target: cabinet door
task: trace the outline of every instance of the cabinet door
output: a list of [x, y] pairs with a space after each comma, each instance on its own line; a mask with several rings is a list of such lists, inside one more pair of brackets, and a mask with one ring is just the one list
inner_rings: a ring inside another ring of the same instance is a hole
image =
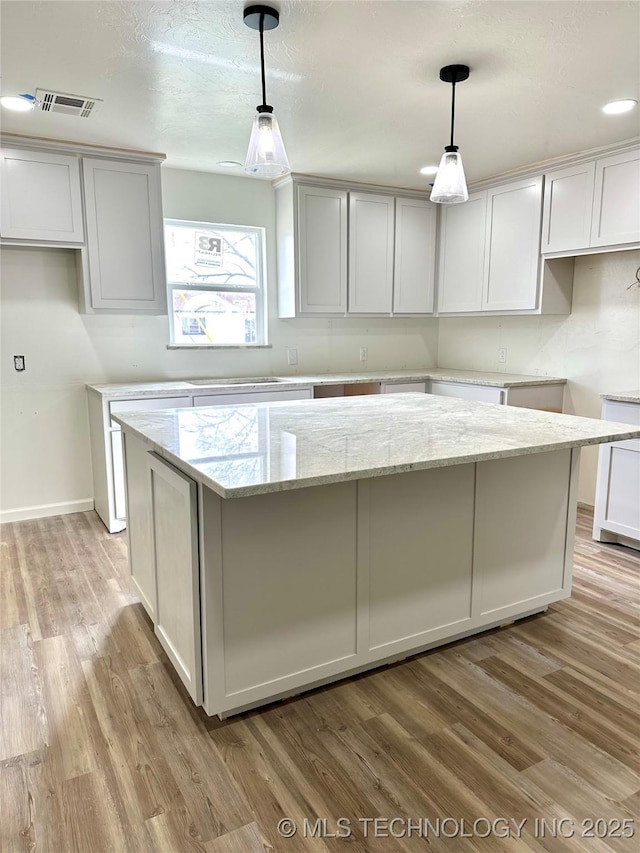
[[84, 237], [80, 183], [79, 162], [77, 157], [59, 154], [15, 149], [3, 149], [1, 153], [2, 187], [0, 230], [1, 237], [69, 243], [83, 243]]
[[351, 192], [349, 196], [349, 288], [348, 309], [350, 313], [391, 313], [392, 307], [394, 228], [394, 198], [390, 196]]
[[395, 253], [393, 299], [393, 313], [406, 313], [421, 314], [433, 312], [433, 299], [435, 264], [436, 206], [429, 201], [407, 198], [396, 198], [395, 236]]
[[166, 314], [166, 288], [163, 247], [163, 224], [159, 166], [94, 159], [83, 159], [83, 172], [85, 189], [91, 308], [119, 313], [143, 313]]
[[482, 309], [498, 311], [535, 309], [537, 299], [542, 203], [542, 176], [504, 185], [488, 190], [484, 281]]
[[149, 453], [149, 466], [152, 514], [152, 532], [156, 593], [156, 610], [155, 633], [192, 698], [198, 706], [202, 701], [202, 670], [197, 515], [197, 488], [193, 480], [153, 453]]
[[344, 314], [347, 309], [347, 192], [343, 191], [310, 186], [299, 186], [297, 200], [298, 208], [297, 215], [299, 311], [303, 313], [331, 313]]
[[312, 398], [312, 393], [311, 389], [301, 389], [297, 390], [290, 390], [257, 392], [210, 394], [193, 396], [193, 406], [214, 406], [219, 405], [232, 406], [246, 403], [279, 402], [293, 401]]
[[556, 170], [545, 175], [542, 237], [541, 252], [546, 253], [567, 251], [588, 248], [590, 244], [590, 239], [595, 172], [595, 160], [582, 165]]
[[630, 151], [597, 160], [595, 170], [595, 186], [591, 241], [592, 246], [614, 245], [640, 241], [640, 149]]
[[438, 282], [438, 313], [461, 313], [481, 310], [485, 244], [486, 209], [487, 195], [484, 191], [470, 195], [466, 203], [451, 205], [442, 205], [441, 221]]
[[462, 399], [500, 404], [504, 403], [505, 394], [503, 389], [498, 387], [438, 381], [432, 380], [430, 386], [430, 393], [434, 395], [458, 398]]
[[381, 388], [381, 393], [404, 393], [415, 392], [422, 393], [426, 392], [426, 382], [422, 381], [423, 382], [406, 382], [386, 383], [382, 383]]

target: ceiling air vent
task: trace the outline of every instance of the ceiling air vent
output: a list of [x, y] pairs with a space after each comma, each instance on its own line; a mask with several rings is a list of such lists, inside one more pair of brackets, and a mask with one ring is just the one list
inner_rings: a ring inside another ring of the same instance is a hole
[[37, 89], [35, 93], [39, 109], [44, 112], [59, 113], [86, 118], [95, 114], [98, 110], [103, 101], [99, 99], [64, 93], [55, 92], [50, 90]]

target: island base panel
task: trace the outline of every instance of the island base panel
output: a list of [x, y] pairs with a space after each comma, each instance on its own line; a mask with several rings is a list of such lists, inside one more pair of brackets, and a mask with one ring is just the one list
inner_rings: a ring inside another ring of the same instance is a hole
[[532, 614], [570, 594], [579, 450], [563, 450], [230, 500], [221, 499], [204, 486], [200, 486], [200, 565], [205, 711], [211, 715], [226, 716]]

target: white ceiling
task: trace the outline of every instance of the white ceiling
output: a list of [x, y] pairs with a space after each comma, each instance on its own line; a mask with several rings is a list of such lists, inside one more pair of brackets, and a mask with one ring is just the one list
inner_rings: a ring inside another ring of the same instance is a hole
[[[614, 98], [640, 98], [640, 4], [636, 2], [575, 2], [448, 0], [343, 0], [336, 2], [296, 0], [274, 3], [281, 13], [280, 28], [266, 34], [267, 101], [275, 106], [293, 171], [424, 189], [430, 179], [417, 174], [422, 164], [437, 163], [448, 138], [450, 87], [438, 80], [439, 67], [452, 63], [470, 64], [472, 76], [458, 87], [456, 133], [468, 179], [474, 180], [526, 164], [626, 139], [640, 134], [640, 111], [618, 116], [603, 115], [601, 105]], [[218, 172], [217, 160], [244, 160], [253, 113], [260, 99], [258, 34], [244, 26], [241, 13], [250, 0], [125, 2], [67, 2], [1, 2], [2, 94], [33, 93], [37, 87], [105, 99], [100, 112], [89, 120], [44, 113], [19, 114], [2, 111], [3, 131], [165, 152], [170, 166]]]

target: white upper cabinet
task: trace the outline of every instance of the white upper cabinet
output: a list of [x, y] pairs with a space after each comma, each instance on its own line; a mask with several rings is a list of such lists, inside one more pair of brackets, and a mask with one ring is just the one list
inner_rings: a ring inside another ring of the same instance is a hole
[[591, 245], [595, 247], [631, 243], [640, 241], [640, 148], [596, 160], [595, 168], [595, 186], [591, 235]]
[[440, 242], [438, 288], [438, 311], [443, 313], [476, 312], [482, 309], [487, 198], [486, 191], [470, 195], [466, 203], [441, 206]]
[[103, 159], [83, 159], [83, 171], [86, 207], [89, 288], [87, 310], [105, 310], [110, 312], [166, 314], [166, 288], [163, 241], [163, 222], [159, 166]]
[[542, 190], [542, 175], [534, 178], [505, 185], [488, 190], [487, 199], [487, 220], [484, 279], [482, 308], [489, 311], [536, 310], [539, 263]]
[[393, 313], [424, 314], [433, 312], [434, 292], [436, 221], [436, 206], [431, 202], [413, 198], [396, 198], [395, 221], [395, 251], [393, 297]]
[[79, 165], [79, 157], [55, 153], [5, 148], [1, 152], [2, 192], [0, 220], [0, 235], [4, 238], [62, 243], [82, 243], [84, 239]]
[[583, 164], [553, 171], [545, 175], [542, 239], [541, 247], [542, 253], [548, 253], [584, 249], [590, 247], [590, 241], [595, 175], [595, 160]]
[[345, 313], [347, 308], [347, 191], [311, 186], [299, 186], [297, 198], [298, 212], [298, 279], [300, 312], [312, 314]]
[[541, 250], [543, 254], [570, 255], [604, 251], [620, 246], [632, 248], [640, 241], [640, 149], [634, 148], [616, 154], [592, 159], [578, 165], [552, 171], [545, 175], [544, 208]]
[[348, 309], [350, 313], [391, 313], [393, 304], [392, 298], [394, 247], [394, 196], [350, 192], [349, 198], [349, 286]]

